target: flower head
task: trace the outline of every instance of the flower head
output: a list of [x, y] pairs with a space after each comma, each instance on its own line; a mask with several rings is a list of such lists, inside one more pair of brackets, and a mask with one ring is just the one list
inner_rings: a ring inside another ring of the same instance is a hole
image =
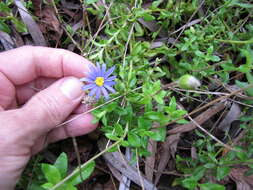
[[83, 91], [90, 90], [89, 94], [87, 95], [92, 96], [96, 95], [96, 99], [99, 99], [103, 93], [104, 99], [108, 99], [109, 97], [108, 91], [114, 93], [115, 91], [112, 87], [115, 83], [114, 79], [115, 81], [116, 76], [110, 76], [113, 72], [115, 68], [116, 67], [113, 67], [109, 68], [106, 72], [106, 65], [104, 64], [103, 63], [101, 67], [98, 62], [96, 66], [95, 66], [91, 64], [87, 65], [89, 70], [87, 74], [87, 77], [81, 78], [80, 80], [87, 83], [87, 84], [82, 87]]

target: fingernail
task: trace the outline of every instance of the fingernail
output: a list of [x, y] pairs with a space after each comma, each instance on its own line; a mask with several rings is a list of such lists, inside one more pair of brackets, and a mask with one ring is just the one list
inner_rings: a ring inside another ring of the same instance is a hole
[[61, 85], [60, 88], [61, 92], [68, 98], [72, 100], [74, 100], [78, 98], [82, 95], [82, 91], [81, 86], [82, 88], [82, 84], [77, 78], [71, 77], [66, 79], [65, 79]]

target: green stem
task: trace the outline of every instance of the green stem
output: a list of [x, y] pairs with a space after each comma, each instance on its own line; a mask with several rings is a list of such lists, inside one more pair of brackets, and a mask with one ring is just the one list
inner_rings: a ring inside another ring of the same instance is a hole
[[238, 44], [249, 44], [253, 43], [253, 39], [248, 40], [244, 41], [229, 40], [224, 40], [216, 39], [217, 41], [225, 43]]

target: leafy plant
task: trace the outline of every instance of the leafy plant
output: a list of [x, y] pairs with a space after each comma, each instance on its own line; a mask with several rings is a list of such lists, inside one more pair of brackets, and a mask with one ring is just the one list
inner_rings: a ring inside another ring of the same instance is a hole
[[0, 13], [1, 11], [0, 20], [0, 31], [6, 32], [7, 33], [11, 33], [11, 30], [8, 24], [10, 21], [13, 24], [18, 32], [27, 32], [27, 29], [23, 22], [18, 19], [18, 18], [13, 15], [12, 11], [13, 10], [9, 7], [12, 6], [13, 2], [12, 0], [8, 0], [6, 1], [1, 1], [0, 4]]
[[[41, 166], [42, 173], [44, 174], [46, 180], [47, 181], [40, 186], [44, 189], [49, 189], [53, 187], [54, 185], [58, 183], [67, 176], [68, 168], [68, 161], [67, 156], [65, 153], [61, 153], [53, 165], [44, 163]], [[82, 182], [82, 181], [86, 179], [91, 175], [93, 171], [95, 166], [95, 162], [92, 162], [83, 168], [64, 183], [63, 183], [59, 189], [64, 190], [78, 190], [75, 186]]]

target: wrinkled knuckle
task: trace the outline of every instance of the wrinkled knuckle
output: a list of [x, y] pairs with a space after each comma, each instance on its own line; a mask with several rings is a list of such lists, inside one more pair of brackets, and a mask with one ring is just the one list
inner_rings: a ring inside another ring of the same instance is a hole
[[45, 94], [41, 95], [42, 94], [37, 94], [36, 98], [38, 99], [35, 101], [38, 101], [41, 109], [42, 109], [44, 119], [51, 124], [55, 125], [59, 124], [62, 120], [63, 119], [63, 115], [61, 111], [60, 110], [60, 104], [54, 96], [50, 96]]

